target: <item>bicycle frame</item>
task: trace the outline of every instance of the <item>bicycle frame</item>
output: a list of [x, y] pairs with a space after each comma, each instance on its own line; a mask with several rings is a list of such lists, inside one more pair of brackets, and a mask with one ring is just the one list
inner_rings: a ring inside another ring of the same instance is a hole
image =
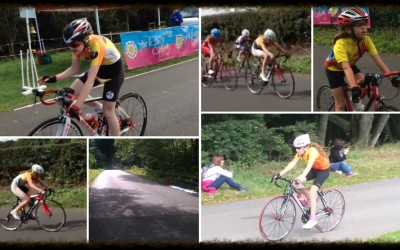
[[[46, 203], [46, 201], [47, 195], [45, 195], [38, 193], [40, 194], [32, 195], [30, 197], [32, 203], [33, 200], [33, 204], [29, 206], [29, 207], [28, 211], [25, 211], [23, 207], [22, 210], [24, 213], [23, 217], [21, 217], [21, 219], [23, 223], [27, 223], [29, 219], [31, 219], [32, 214], [33, 212], [40, 203], [41, 203], [42, 206], [46, 215], [49, 217], [53, 216], [52, 215], [52, 213], [49, 209]], [[21, 200], [18, 196], [17, 198], [18, 199], [14, 202], [13, 207], [14, 209], [21, 201]]]
[[[68, 136], [68, 133], [71, 128], [71, 118], [67, 111], [67, 107], [68, 107], [75, 101], [75, 97], [72, 89], [67, 89], [60, 91], [53, 89], [48, 89], [46, 90], [34, 90], [33, 92], [35, 95], [40, 97], [40, 102], [45, 105], [53, 105], [57, 103], [60, 107], [58, 119], [62, 121], [57, 128], [56, 136]], [[95, 136], [106, 136], [108, 131], [106, 119], [104, 115], [101, 112], [99, 115], [99, 123], [100, 123], [98, 128], [92, 128], [80, 114], [78, 120], [83, 126], [90, 135]], [[133, 119], [127, 114], [123, 108], [119, 107], [119, 99], [116, 104], [116, 112], [121, 115], [126, 119], [125, 123], [130, 125], [120, 132], [120, 135], [128, 131], [134, 127]], [[44, 96], [49, 93], [54, 93], [58, 95], [57, 97], [51, 100], [44, 100]], [[103, 100], [102, 96], [89, 99], [85, 100], [85, 104], [97, 101]]]

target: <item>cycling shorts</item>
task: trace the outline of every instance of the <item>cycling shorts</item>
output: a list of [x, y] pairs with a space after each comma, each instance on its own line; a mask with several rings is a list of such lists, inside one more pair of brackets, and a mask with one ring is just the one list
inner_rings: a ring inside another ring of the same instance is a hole
[[13, 179], [11, 186], [11, 190], [17, 197], [21, 198], [21, 199], [25, 197], [29, 191], [28, 187], [21, 185], [19, 185], [19, 177], [17, 177]]
[[317, 186], [318, 188], [322, 188], [321, 187], [325, 181], [329, 176], [330, 172], [330, 168], [328, 168], [324, 170], [318, 170], [311, 168], [311, 169], [307, 175], [306, 177], [307, 181], [310, 180], [314, 179], [313, 185]]
[[[123, 64], [121, 58], [113, 64], [109, 65], [101, 65], [98, 72], [97, 77], [101, 79], [111, 79], [104, 83], [103, 96], [103, 101], [115, 102], [118, 98], [120, 89], [123, 83], [125, 76], [125, 72]], [[88, 71], [84, 72], [78, 79], [82, 81], [85, 85], [88, 75]], [[94, 87], [95, 86], [102, 84], [96, 79], [94, 83]]]
[[[326, 73], [330, 87], [330, 89], [334, 89], [348, 84], [345, 81], [345, 76], [344, 71], [333, 71], [326, 69]], [[354, 75], [361, 72], [359, 68], [355, 65], [351, 67], [353, 71]]]

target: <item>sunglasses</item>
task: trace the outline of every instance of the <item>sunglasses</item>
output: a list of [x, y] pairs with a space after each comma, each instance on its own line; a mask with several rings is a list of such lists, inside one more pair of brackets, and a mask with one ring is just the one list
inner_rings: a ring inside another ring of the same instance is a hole
[[296, 150], [299, 150], [303, 148], [304, 147], [295, 147]]
[[82, 44], [79, 42], [71, 42], [73, 43], [68, 43], [67, 46], [72, 48], [76, 48], [80, 46]]

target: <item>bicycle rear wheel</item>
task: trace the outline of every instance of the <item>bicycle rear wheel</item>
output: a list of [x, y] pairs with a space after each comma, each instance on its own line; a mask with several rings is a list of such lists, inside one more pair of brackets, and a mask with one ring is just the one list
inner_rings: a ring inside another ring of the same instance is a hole
[[320, 87], [317, 93], [317, 111], [335, 111], [335, 105], [334, 98], [329, 86], [325, 85], [324, 85]]
[[64, 209], [61, 204], [53, 200], [46, 200], [45, 203], [41, 203], [36, 207], [35, 212], [35, 217], [38, 224], [41, 227], [46, 231], [55, 232], [61, 229], [64, 225], [66, 221], [66, 214]]
[[293, 95], [295, 87], [295, 81], [292, 73], [289, 68], [283, 65], [280, 65], [276, 67], [272, 73], [272, 84], [277, 95], [282, 98], [287, 99], [289, 98]]
[[316, 228], [322, 232], [330, 231], [337, 227], [341, 221], [344, 215], [345, 209], [345, 201], [343, 196], [339, 190], [333, 189], [330, 189], [323, 191], [323, 196], [317, 199], [316, 210], [316, 218], [318, 222]]
[[13, 206], [13, 202], [9, 201], [7, 201], [0, 204], [0, 225], [5, 229], [11, 231], [17, 230], [22, 224], [22, 223], [21, 219], [16, 219], [12, 216], [10, 212], [15, 206]]
[[236, 89], [237, 85], [237, 81], [238, 81], [235, 65], [230, 64], [227, 64], [223, 65], [220, 73], [221, 75], [221, 80], [225, 81], [224, 82], [224, 87], [228, 90], [232, 91]]
[[[117, 117], [120, 123], [120, 129], [122, 132], [121, 136], [143, 136], [145, 132], [147, 124], [147, 108], [144, 100], [139, 94], [135, 93], [128, 93], [120, 98], [118, 102], [116, 110], [118, 110], [118, 107], [121, 107], [132, 120], [133, 124], [130, 124], [129, 119], [127, 122], [126, 118], [122, 118], [120, 114], [117, 114]], [[133, 125], [134, 127], [125, 132], [123, 132], [129, 125]]]
[[[62, 130], [64, 126], [63, 118], [59, 119], [61, 118], [56, 117], [45, 121], [43, 122], [31, 131], [28, 135], [31, 136], [59, 136], [58, 133], [58, 129]], [[75, 120], [71, 120], [71, 124], [67, 136], [83, 136], [83, 134], [79, 126], [76, 122]]]
[[272, 241], [276, 241], [280, 240], [284, 238], [289, 234], [293, 227], [295, 223], [296, 215], [296, 208], [294, 202], [288, 197], [282, 195], [273, 198], [264, 206], [259, 217], [259, 228], [260, 232], [264, 239]]

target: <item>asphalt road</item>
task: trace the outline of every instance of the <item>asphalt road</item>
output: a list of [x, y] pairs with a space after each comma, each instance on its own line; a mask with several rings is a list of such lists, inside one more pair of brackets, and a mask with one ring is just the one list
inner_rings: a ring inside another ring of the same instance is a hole
[[66, 225], [57, 232], [48, 232], [44, 230], [34, 221], [30, 221], [26, 224], [22, 224], [18, 230], [14, 231], [8, 231], [1, 227], [0, 228], [0, 242], [17, 243], [21, 243], [25, 241], [34, 242], [58, 242], [62, 243], [71, 242], [77, 243], [78, 242], [87, 243], [87, 208], [80, 208], [78, 209], [65, 209], [66, 213]]
[[[398, 212], [400, 205], [400, 187], [400, 178], [392, 179], [348, 186], [338, 188], [344, 196], [346, 204], [344, 217], [340, 224], [332, 231], [324, 233], [320, 233], [317, 229], [306, 230], [302, 229], [302, 223], [298, 212], [294, 227], [290, 233], [282, 242], [293, 242], [316, 241], [321, 242], [350, 241], [355, 241], [364, 240], [393, 231], [399, 230], [400, 226], [400, 217]], [[208, 206], [202, 205], [201, 218], [201, 241], [225, 241], [234, 242], [238, 241], [245, 242], [261, 242], [265, 241], [260, 234], [258, 227], [258, 218], [262, 208], [271, 197], [266, 198], [250, 200], [231, 203], [220, 205]]]
[[[120, 96], [129, 92], [139, 93], [144, 99], [146, 103], [148, 112], [148, 121], [145, 136], [199, 136], [199, 82], [198, 78], [199, 66], [198, 59], [194, 59], [189, 61], [158, 70], [133, 77], [125, 80], [120, 92]], [[51, 118], [56, 117], [58, 113], [58, 105], [48, 106], [38, 105], [8, 112], [0, 113], [0, 136], [27, 136], [32, 129], [45, 120]], [[103, 87], [92, 89], [92, 96], [102, 96]], [[50, 85], [51, 88], [57, 88], [57, 85]], [[91, 111], [84, 107], [83, 112]]]
[[[316, 103], [317, 93], [319, 88], [323, 85], [329, 85], [323, 65], [324, 62], [331, 50], [331, 47], [327, 46], [314, 46], [313, 51], [313, 110], [317, 111]], [[396, 107], [400, 108], [400, 95], [397, 89], [393, 88], [389, 80], [385, 79], [382, 83], [379, 89], [381, 95], [385, 97], [385, 103], [390, 104]], [[382, 73], [367, 52], [356, 64], [364, 74], [369, 73], [376, 73], [380, 74]], [[392, 54], [380, 54], [382, 59], [391, 71], [400, 71], [399, 63], [400, 59], [400, 55]], [[370, 111], [374, 111], [372, 107]]]
[[201, 110], [204, 112], [229, 111], [235, 112], [270, 111], [274, 112], [275, 111], [298, 111], [311, 112], [311, 76], [309, 75], [293, 74], [295, 81], [295, 93], [288, 99], [283, 99], [278, 96], [272, 88], [264, 88], [260, 94], [252, 94], [248, 89], [243, 79], [238, 82], [237, 88], [233, 91], [226, 90], [223, 83], [214, 82], [210, 88], [201, 87]]
[[126, 242], [174, 242], [199, 243], [199, 201], [198, 196], [156, 183], [137, 176], [132, 175], [120, 170], [104, 170], [96, 179], [90, 188], [89, 211], [89, 242], [109, 241]]

